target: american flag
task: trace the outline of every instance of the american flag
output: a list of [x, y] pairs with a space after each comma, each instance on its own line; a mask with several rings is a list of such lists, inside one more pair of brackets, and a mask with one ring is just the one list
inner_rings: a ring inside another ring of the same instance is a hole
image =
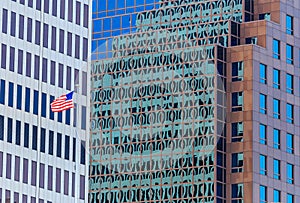
[[62, 95], [56, 99], [51, 103], [51, 108], [52, 112], [59, 112], [73, 108], [74, 108], [73, 99], [72, 99], [74, 91], [73, 93], [73, 91], [67, 94]]

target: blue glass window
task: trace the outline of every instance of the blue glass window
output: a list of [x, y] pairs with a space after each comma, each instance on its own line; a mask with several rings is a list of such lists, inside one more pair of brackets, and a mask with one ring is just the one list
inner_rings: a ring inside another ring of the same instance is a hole
[[53, 151], [54, 141], [54, 132], [53, 131], [49, 131], [49, 147], [48, 151], [49, 149], [48, 153], [51, 155], [53, 155]]
[[28, 0], [28, 7], [34, 8], [33, 7], [33, 0]]
[[[54, 112], [52, 112], [50, 106], [49, 109], [49, 118], [52, 120], [54, 120]], [[51, 95], [50, 98], [50, 103], [52, 103], [55, 99], [55, 97]]]
[[232, 203], [236, 203], [243, 202], [244, 192], [244, 185], [242, 184], [232, 184]]
[[26, 76], [31, 77], [31, 53], [26, 52]]
[[277, 99], [273, 99], [273, 117], [277, 119], [280, 119], [280, 101]]
[[232, 164], [232, 168], [231, 172], [234, 173], [244, 172], [243, 171], [243, 169], [244, 157], [242, 152], [238, 153], [232, 153], [232, 160], [231, 158]]
[[88, 21], [89, 23], [88, 17], [89, 13], [89, 9], [88, 5], [84, 4], [84, 8], [83, 19], [83, 26], [87, 28], [88, 28]]
[[36, 45], [40, 45], [41, 37], [41, 22], [36, 20], [35, 23], [35, 43]]
[[236, 123], [232, 123], [231, 129], [232, 133], [232, 142], [241, 142], [243, 141], [243, 137], [244, 127], [243, 122], [238, 122]]
[[40, 57], [36, 55], [35, 54], [34, 61], [35, 65], [34, 66], [34, 79], [39, 80], [40, 68]]
[[56, 27], [53, 27], [52, 25], [51, 38], [51, 50], [57, 51], [56, 50], [56, 42], [57, 44], [56, 39]]
[[243, 92], [236, 92], [232, 93], [232, 112], [241, 111], [243, 110]]
[[294, 59], [293, 54], [293, 46], [288, 44], [286, 46], [286, 62], [289, 64], [293, 64], [293, 57]]
[[14, 84], [10, 82], [9, 83], [9, 89], [8, 102], [8, 106], [13, 107], [14, 95]]
[[67, 35], [67, 54], [68, 56], [72, 56], [72, 49], [73, 51], [72, 46], [72, 33], [68, 32]]
[[44, 0], [44, 12], [48, 14], [49, 14], [49, 0]]
[[48, 40], [49, 36], [49, 25], [45, 23], [43, 25], [43, 47], [48, 48], [48, 42], [49, 38]]
[[267, 203], [267, 187], [262, 185], [260, 185], [260, 203]]
[[73, 146], [72, 150], [73, 154], [72, 155], [72, 161], [75, 162], [76, 160], [76, 138], [73, 138]]
[[59, 32], [59, 52], [63, 54], [64, 52], [64, 46], [65, 48], [64, 43], [64, 30], [60, 29]]
[[267, 175], [267, 159], [265, 155], [260, 155], [260, 174], [265, 175]]
[[65, 19], [65, 0], [60, 0], [60, 17], [61, 19]]
[[56, 68], [56, 66], [54, 61], [51, 61], [51, 65], [50, 76], [50, 83], [51, 85], [55, 85], [55, 81], [56, 73], [55, 75], [56, 70], [55, 72]]
[[0, 104], [5, 104], [5, 94], [6, 96], [5, 91], [5, 80], [2, 80], [1, 78], [0, 83]]
[[47, 95], [44, 93], [42, 93], [42, 100], [41, 104], [42, 102], [41, 112], [41, 116], [46, 118], [47, 106]]
[[287, 103], [286, 108], [286, 122], [292, 124], [294, 123], [294, 106], [291, 104]]
[[89, 53], [88, 48], [88, 39], [87, 38], [83, 38], [83, 43], [82, 41], [83, 45], [82, 47], [83, 51], [82, 50], [83, 57], [83, 61], [87, 61], [88, 53]]
[[0, 140], [4, 140], [4, 116], [0, 115]]
[[46, 129], [45, 128], [41, 128], [41, 136], [40, 147], [40, 151], [44, 153], [45, 153], [45, 149], [46, 135]]
[[37, 150], [37, 141], [38, 137], [37, 139], [38, 134], [38, 130], [37, 126], [32, 126], [32, 148], [33, 150]]
[[21, 144], [21, 122], [18, 120], [16, 120], [16, 139], [15, 144], [20, 146]]
[[260, 144], [262, 144], [266, 145], [267, 143], [267, 129], [266, 125], [262, 124], [260, 124], [259, 128], [260, 126], [260, 137], [259, 135], [260, 139], [259, 140]]
[[274, 159], [273, 160], [273, 174], [274, 172], [273, 177], [275, 179], [280, 180], [281, 175], [280, 172], [281, 174], [280, 169], [280, 160]]
[[276, 39], [273, 39], [273, 58], [278, 59], [280, 59], [280, 41]]
[[260, 64], [260, 83], [265, 84], [267, 84], [267, 66], [263, 64]]
[[29, 125], [30, 124], [26, 123], [24, 125], [24, 147], [29, 148]]
[[36, 0], [36, 9], [40, 11], [41, 11], [41, 0]]
[[2, 17], [2, 32], [6, 34], [7, 34], [7, 29], [8, 15], [8, 10], [3, 8]]
[[22, 86], [21, 85], [17, 85], [17, 109], [21, 110], [22, 108], [22, 96], [23, 98], [22, 93]]
[[59, 68], [58, 81], [58, 86], [62, 88], [63, 88], [64, 73], [63, 68], [63, 64], [59, 64]]
[[27, 40], [28, 42], [32, 42], [32, 20], [33, 19], [29, 18], [27, 20]]
[[9, 69], [10, 71], [14, 72], [15, 62], [15, 48], [14, 47], [10, 47], [10, 54]]
[[67, 90], [71, 90], [71, 84], [72, 80], [71, 79], [71, 67], [67, 66], [67, 75], [66, 84], [66, 88]]
[[23, 51], [22, 50], [18, 50], [18, 74], [21, 74], [22, 76], [23, 72]]
[[7, 46], [4, 44], [2, 44], [1, 47], [1, 68], [6, 69], [6, 64], [7, 52], [6, 54], [7, 50]]
[[33, 105], [33, 114], [38, 115], [38, 111], [39, 101], [39, 95], [38, 91], [34, 90], [34, 94]]
[[7, 141], [8, 143], [12, 143], [12, 134], [13, 126], [13, 122], [12, 118], [8, 118], [7, 121]]
[[286, 75], [286, 92], [291, 93], [289, 94], [293, 94], [294, 92], [294, 87], [293, 82], [294, 84], [293, 75], [287, 74]]
[[286, 174], [286, 176], [287, 180], [286, 180], [288, 184], [294, 184], [294, 166], [291, 164], [287, 163]]
[[82, 107], [81, 111], [82, 109], [81, 114], [81, 129], [85, 130], [86, 128], [86, 107], [84, 106], [82, 106]]
[[53, 0], [52, 3], [52, 14], [53, 16], [57, 16], [57, 0]]
[[290, 35], [293, 35], [293, 17], [289, 15], [286, 15], [286, 33]]
[[[76, 1], [76, 24], [79, 25], [80, 25], [81, 11], [81, 3], [78, 1]], [[102, 4], [100, 5], [107, 3], [104, 1], [100, 3]]]
[[85, 164], [85, 141], [81, 141], [81, 151], [80, 162], [81, 164]]
[[61, 133], [57, 133], [57, 144], [56, 142], [57, 150], [57, 157], [61, 157], [62, 142], [62, 134]]
[[79, 59], [80, 55], [80, 37], [77, 35], [75, 35], [75, 58], [78, 59]]
[[65, 159], [69, 160], [70, 148], [70, 137], [66, 135], [65, 138]]
[[31, 102], [30, 93], [30, 89], [26, 87], [25, 92], [25, 110], [26, 112], [30, 112], [30, 100]]
[[11, 25], [10, 30], [10, 35], [15, 37], [16, 35], [16, 13], [15, 12], [11, 12], [11, 23], [10, 21]]
[[294, 203], [294, 195], [288, 193], [287, 196], [287, 203]]
[[68, 0], [68, 21], [71, 22], [73, 21], [73, 0]]
[[24, 16], [20, 14], [19, 17], [19, 38], [23, 40], [24, 38]]
[[286, 139], [286, 149], [287, 153], [293, 154], [294, 152], [294, 136], [292, 134], [288, 133], [287, 132]]
[[47, 65], [48, 65], [47, 58], [43, 58], [42, 61], [42, 82], [48, 83], [47, 82], [47, 74], [48, 70]]
[[280, 149], [280, 130], [276, 129], [273, 129], [273, 140], [274, 144], [273, 142], [273, 147], [276, 149]]
[[57, 115], [57, 121], [61, 123], [62, 123], [62, 112], [58, 112]]
[[66, 124], [69, 125], [70, 125], [70, 110], [66, 110], [65, 113], [66, 111]]
[[267, 113], [267, 96], [263, 94], [260, 94], [260, 108], [259, 106], [260, 113], [265, 114]]
[[281, 194], [279, 190], [274, 189], [273, 192], [273, 202], [281, 202]]

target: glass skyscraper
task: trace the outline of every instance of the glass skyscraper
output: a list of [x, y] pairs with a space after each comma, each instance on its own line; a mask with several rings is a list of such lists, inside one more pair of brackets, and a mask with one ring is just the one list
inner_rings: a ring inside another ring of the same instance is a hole
[[296, 175], [299, 170], [299, 149], [297, 143], [299, 136], [299, 106], [297, 102], [299, 98], [299, 58], [299, 47], [296, 43], [300, 35], [297, 27], [299, 6], [296, 2], [240, 0], [207, 1], [199, 0], [171, 0], [165, 1], [130, 0], [126, 1], [93, 1], [92, 61], [91, 72], [90, 163], [89, 178], [89, 202], [232, 202], [236, 203], [269, 202], [297, 202], [300, 178]]
[[[60, 202], [85, 202], [87, 198], [87, 153], [89, 124], [88, 120], [89, 110], [89, 100], [88, 81], [89, 75], [88, 67], [90, 44], [90, 1], [84, 0], [1, 0], [0, 7], [0, 138], [0, 203], [15, 202], [49, 203]], [[59, 113], [53, 113], [50, 109], [50, 103], [56, 98], [73, 90], [75, 91], [73, 99], [76, 108]]]

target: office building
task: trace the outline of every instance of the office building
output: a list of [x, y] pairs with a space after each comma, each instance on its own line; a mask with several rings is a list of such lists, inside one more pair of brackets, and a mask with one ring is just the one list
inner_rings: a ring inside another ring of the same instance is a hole
[[93, 6], [93, 15], [91, 86], [90, 150], [89, 195], [89, 202], [217, 202], [249, 203], [258, 202], [283, 202], [292, 203], [300, 201], [299, 155], [300, 151], [299, 140], [299, 66], [299, 13], [300, 5], [298, 1], [268, 0], [234, 0], [212, 1], [192, 0], [142, 1], [133, 1], [98, 1]]
[[[90, 41], [89, 27], [90, 2], [86, 0], [2, 0], [0, 6], [0, 109], [0, 202], [33, 202], [45, 203], [66, 202], [85, 202], [87, 198], [87, 145], [89, 124], [86, 119], [89, 113], [88, 68]], [[50, 104], [55, 98], [74, 90], [75, 92], [73, 100], [77, 108], [59, 113], [53, 113], [50, 109]]]

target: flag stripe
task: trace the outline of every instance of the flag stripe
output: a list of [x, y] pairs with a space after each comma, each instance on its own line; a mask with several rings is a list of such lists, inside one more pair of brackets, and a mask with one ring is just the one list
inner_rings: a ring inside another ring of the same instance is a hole
[[70, 93], [62, 95], [54, 100], [50, 105], [51, 107], [52, 112], [59, 112], [73, 108], [74, 108], [73, 99], [72, 100], [73, 92], [70, 92]]

